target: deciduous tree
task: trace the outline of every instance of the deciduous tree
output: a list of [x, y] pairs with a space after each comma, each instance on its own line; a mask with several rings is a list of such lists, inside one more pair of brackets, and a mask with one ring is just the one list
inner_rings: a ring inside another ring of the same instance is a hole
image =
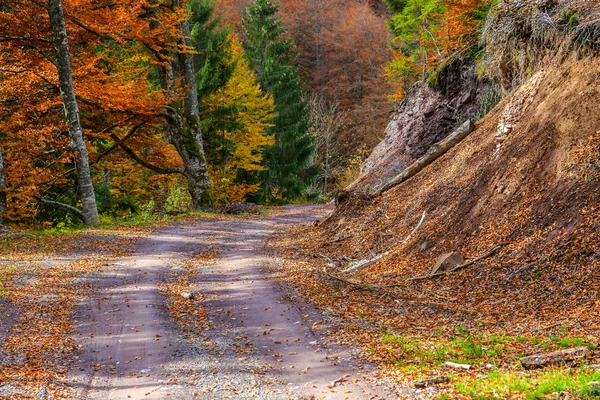
[[52, 39], [56, 53], [55, 64], [58, 71], [58, 77], [61, 95], [64, 107], [64, 111], [67, 122], [70, 141], [69, 145], [74, 154], [74, 160], [77, 177], [79, 195], [81, 200], [84, 220], [88, 226], [96, 224], [99, 220], [89, 163], [89, 159], [79, 115], [79, 110], [74, 88], [68, 44], [68, 39], [61, 0], [48, 0], [47, 6], [52, 32]]
[[244, 59], [241, 44], [234, 36], [230, 37], [231, 46], [226, 62], [234, 67], [233, 73], [225, 86], [217, 90], [203, 100], [206, 119], [205, 124], [209, 146], [209, 157], [211, 172], [217, 199], [221, 203], [244, 201], [246, 197], [256, 194], [259, 188], [254, 176], [256, 172], [266, 170], [262, 163], [264, 147], [274, 144], [274, 137], [266, 131], [274, 125], [269, 123], [275, 116], [274, 112], [275, 108], [272, 96], [263, 94], [254, 75], [250, 70], [248, 61]]

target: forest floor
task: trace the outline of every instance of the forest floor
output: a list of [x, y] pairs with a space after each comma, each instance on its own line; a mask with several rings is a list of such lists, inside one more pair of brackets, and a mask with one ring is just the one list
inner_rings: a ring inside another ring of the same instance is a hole
[[264, 239], [279, 226], [314, 220], [327, 211], [323, 206], [289, 206], [259, 217], [234, 217], [208, 216], [154, 228], [87, 231], [63, 235], [33, 236], [28, 234], [3, 240], [0, 264], [3, 286], [0, 317], [0, 398], [150, 399], [155, 398], [259, 398], [263, 399], [304, 398], [395, 398], [400, 395], [411, 396], [411, 390], [397, 387], [379, 375], [375, 366], [356, 357], [357, 349], [337, 344], [327, 334], [329, 317], [302, 300], [294, 290], [276, 280], [278, 260], [264, 251]]

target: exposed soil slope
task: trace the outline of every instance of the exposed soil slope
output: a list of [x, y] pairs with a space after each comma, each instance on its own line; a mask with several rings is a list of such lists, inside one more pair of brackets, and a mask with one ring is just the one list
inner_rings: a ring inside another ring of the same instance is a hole
[[[313, 300], [355, 321], [358, 315], [369, 315], [374, 328], [405, 334], [450, 333], [460, 326], [475, 332], [529, 334], [542, 327], [554, 328], [542, 332], [556, 334], [558, 329], [596, 341], [600, 338], [600, 184], [600, 60], [570, 58], [562, 64], [549, 64], [532, 75], [480, 122], [474, 133], [416, 176], [375, 198], [355, 190], [338, 206], [333, 214], [316, 225], [302, 227], [281, 236], [275, 247], [292, 255], [288, 258], [305, 260], [319, 269], [327, 267], [330, 274], [357, 283], [380, 286], [370, 291], [361, 286], [348, 284], [321, 273], [308, 275], [290, 269], [290, 273]], [[415, 281], [407, 279], [428, 274], [439, 256], [450, 251], [458, 251], [468, 258], [482, 255], [495, 245], [503, 242], [509, 243], [493, 256], [459, 271], [434, 278]], [[368, 259], [384, 252], [382, 259], [366, 268], [348, 273], [341, 272], [354, 260]], [[512, 365], [521, 351], [544, 350], [532, 345], [528, 348], [514, 348], [503, 355], [505, 365]], [[427, 214], [423, 225], [408, 241], [403, 242], [419, 222], [424, 210]], [[402, 359], [407, 352], [397, 348], [383, 358]], [[372, 338], [364, 335], [356, 339], [372, 347]]]

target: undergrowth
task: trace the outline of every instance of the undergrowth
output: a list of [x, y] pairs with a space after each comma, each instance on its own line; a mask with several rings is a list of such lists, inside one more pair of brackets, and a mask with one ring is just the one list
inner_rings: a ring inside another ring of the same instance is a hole
[[483, 376], [457, 383], [456, 388], [458, 392], [469, 396], [474, 399], [508, 398], [517, 395], [521, 398], [530, 399], [543, 399], [547, 394], [562, 393], [565, 397], [567, 392], [576, 396], [595, 397], [597, 393], [593, 382], [600, 381], [600, 372], [591, 370], [583, 367], [574, 370], [563, 368], [555, 368], [536, 374], [526, 374], [514, 372], [492, 371]]

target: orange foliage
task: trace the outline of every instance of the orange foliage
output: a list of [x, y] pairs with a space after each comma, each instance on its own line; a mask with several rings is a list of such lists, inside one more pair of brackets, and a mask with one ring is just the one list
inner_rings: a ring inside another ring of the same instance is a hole
[[491, 0], [446, 0], [444, 3], [447, 9], [443, 22], [435, 34], [440, 40], [441, 46], [446, 54], [451, 54], [456, 51], [475, 44], [477, 40], [476, 29], [479, 22], [477, 19], [476, 11], [480, 10], [485, 6], [490, 4]]
[[[170, 59], [166, 54], [185, 51], [177, 42], [178, 25], [186, 15], [183, 7], [171, 9], [133, 0], [106, 3], [98, 0], [65, 0], [64, 5], [73, 69], [73, 75], [85, 137], [93, 168], [101, 153], [112, 145], [111, 133], [123, 137], [137, 124], [142, 126], [127, 138], [127, 144], [138, 152], [151, 147], [148, 156], [163, 164], [177, 158], [161, 138], [159, 121], [163, 108], [175, 98], [167, 98], [150, 77], [157, 64], [164, 64]], [[32, 217], [37, 211], [30, 195], [52, 195], [52, 186], [69, 184], [73, 177], [73, 155], [69, 148], [58, 85], [58, 77], [53, 62], [54, 51], [51, 41], [51, 32], [47, 12], [39, 2], [26, 0], [8, 0], [0, 11], [0, 39], [4, 45], [0, 55], [0, 132], [5, 136], [2, 140], [8, 185], [9, 217], [15, 220]], [[115, 150], [111, 155], [102, 159], [96, 166], [124, 174], [123, 179], [133, 178], [127, 186], [132, 187], [140, 182], [135, 176], [141, 167], [119, 160], [124, 155]]]
[[340, 105], [340, 111], [346, 112], [348, 119], [345, 128], [340, 134], [340, 156], [345, 159], [358, 154], [367, 154], [379, 141], [392, 107], [388, 100], [387, 96], [394, 91], [394, 85], [385, 79], [384, 66], [394, 58], [388, 44], [389, 35], [385, 21], [387, 15], [380, 14], [381, 8], [360, 0], [317, 0], [301, 1], [281, 0], [281, 15], [286, 27], [298, 46], [299, 55], [297, 61], [301, 68], [306, 84], [310, 91], [328, 101], [337, 101]]

